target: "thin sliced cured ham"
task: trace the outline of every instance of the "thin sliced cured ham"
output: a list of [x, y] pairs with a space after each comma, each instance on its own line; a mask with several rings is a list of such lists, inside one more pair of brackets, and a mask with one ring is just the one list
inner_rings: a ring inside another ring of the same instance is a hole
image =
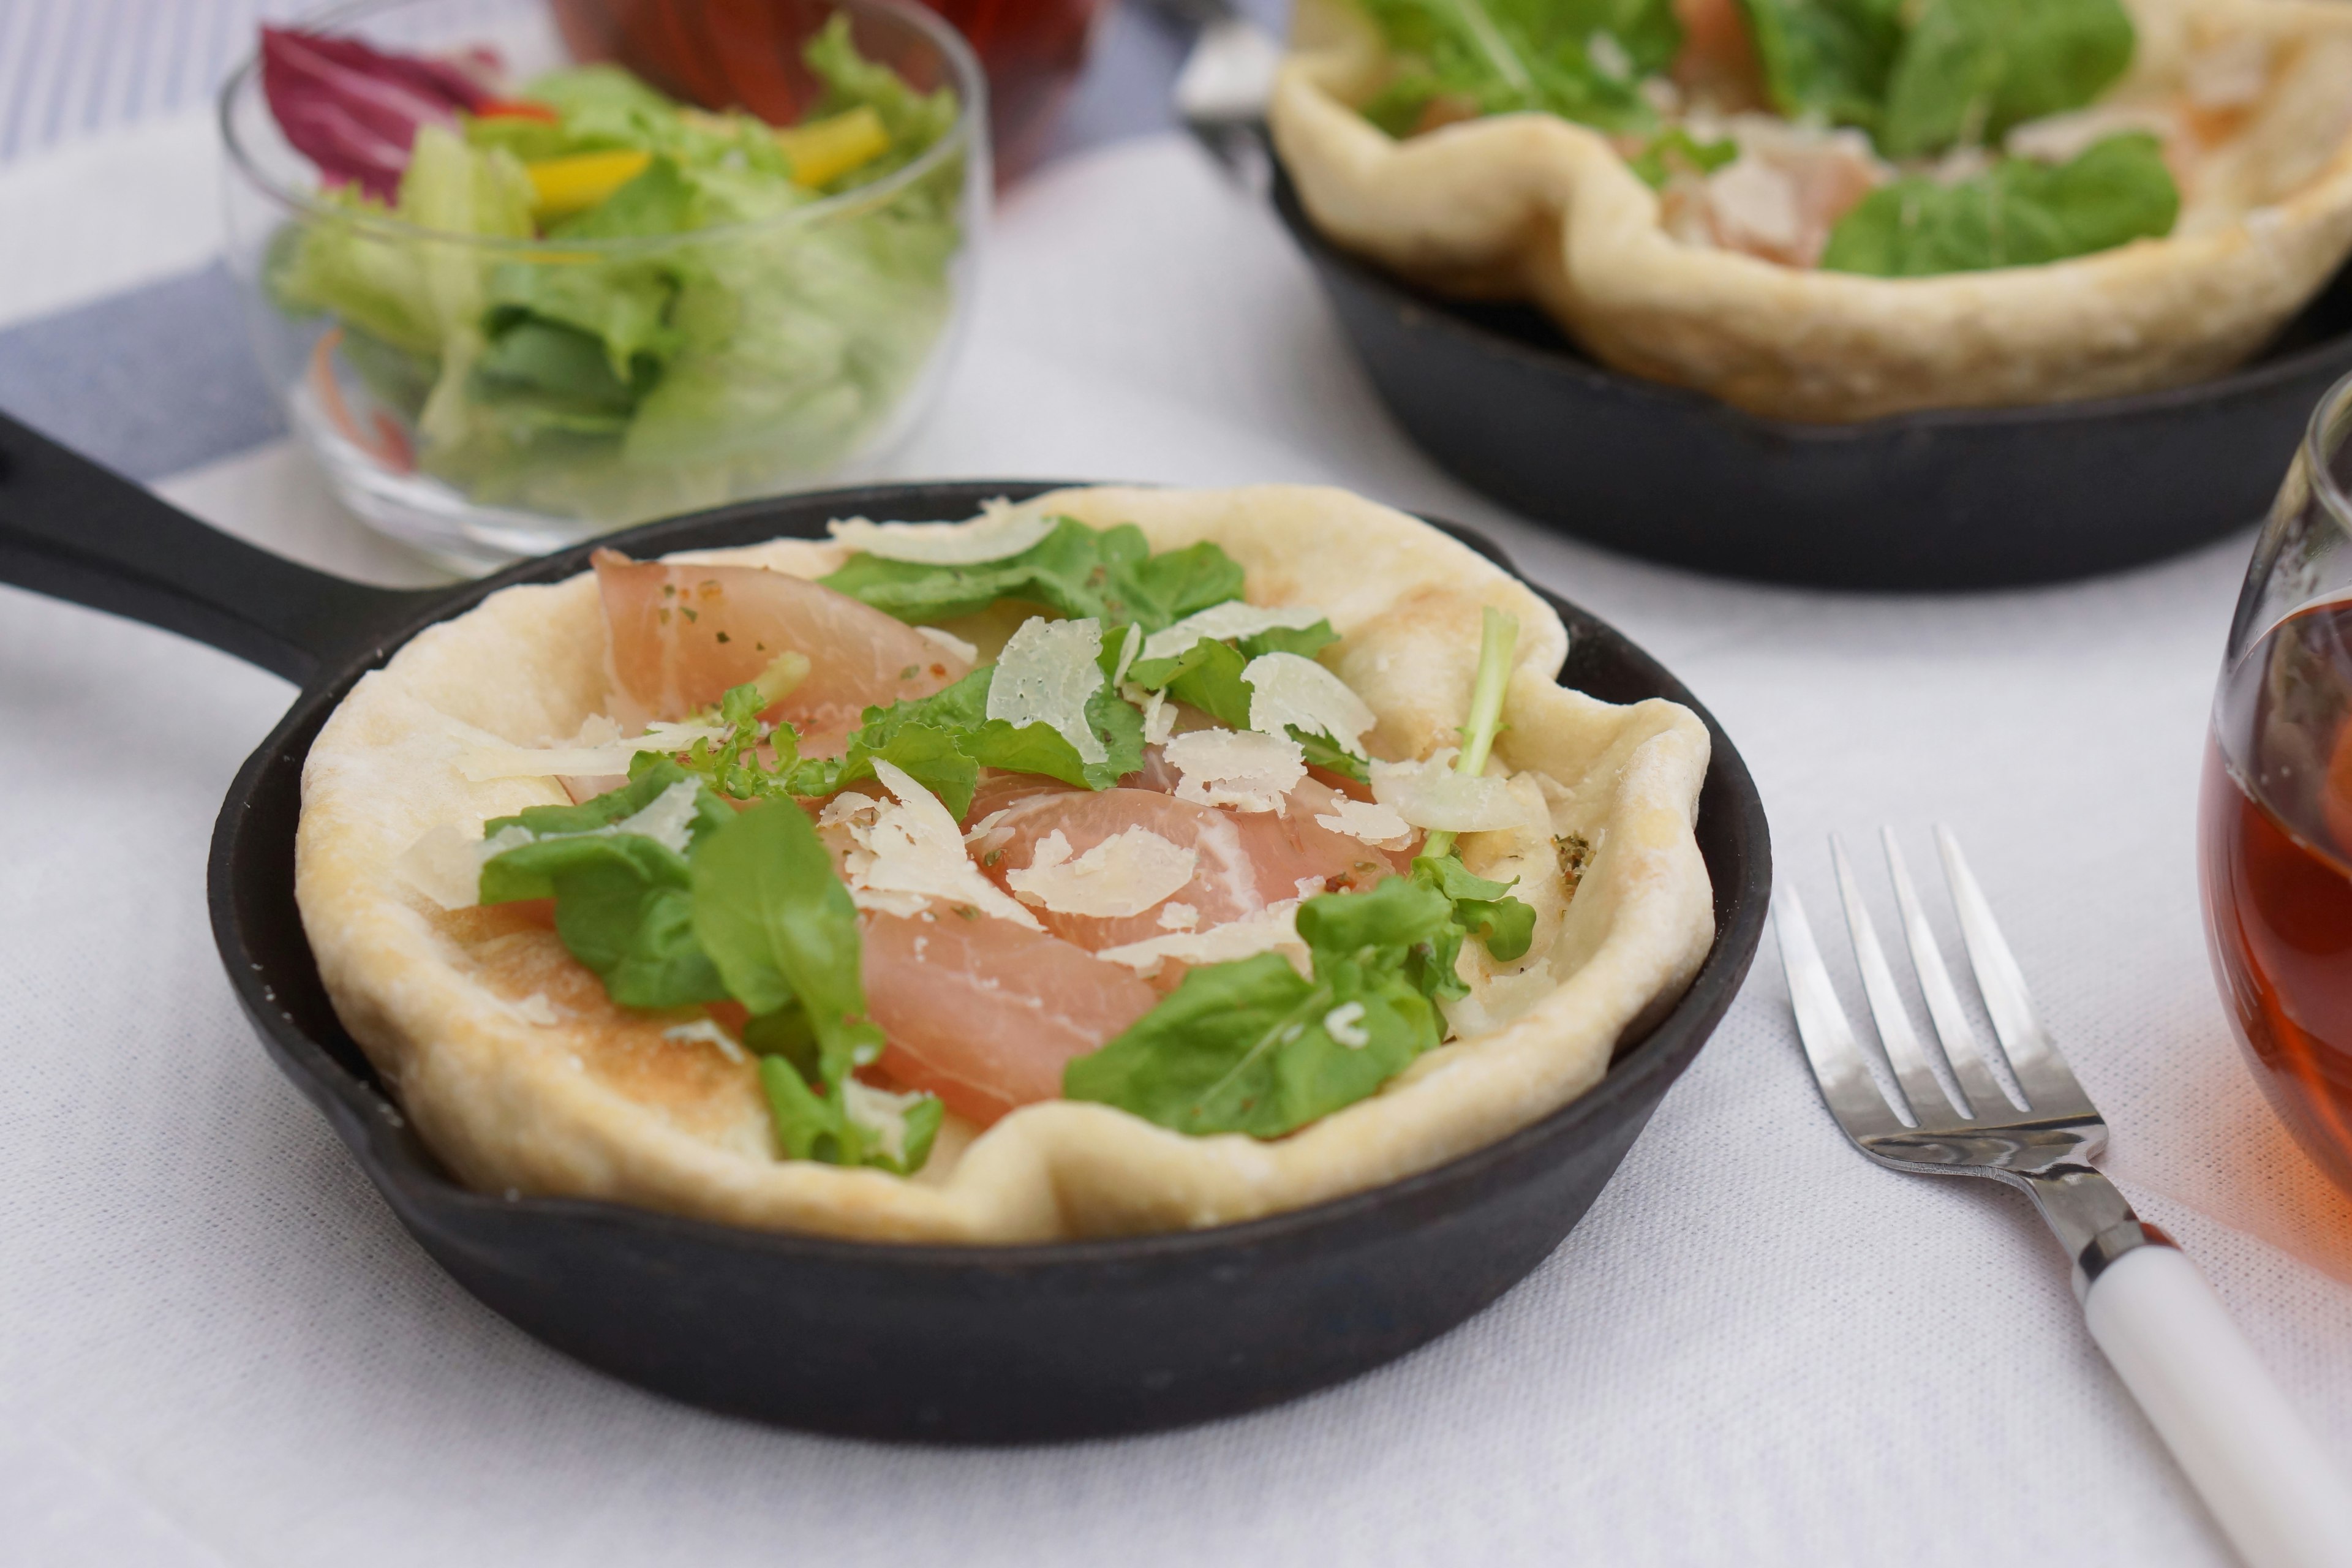
[[931, 695], [970, 671], [969, 662], [906, 624], [814, 582], [763, 568], [633, 561], [616, 552], [600, 549], [593, 557], [608, 629], [614, 718], [635, 728], [651, 720], [678, 720], [767, 671], [781, 654], [796, 653], [808, 660], [808, 672], [766, 715], [793, 722], [806, 754], [837, 755], [866, 708]]
[[[1405, 860], [1316, 823], [1339, 795], [1328, 785], [1309, 777], [1290, 792], [1286, 811], [1244, 813], [1196, 805], [1157, 791], [1137, 788], [1032, 795], [1011, 802], [974, 843], [983, 871], [1004, 886], [1012, 871], [1031, 866], [1039, 843], [1058, 831], [1074, 855], [1081, 855], [1106, 840], [1138, 826], [1199, 857], [1193, 879], [1167, 900], [1193, 910], [1193, 929], [1206, 929], [1249, 917], [1302, 892], [1366, 885], [1403, 868]], [[1040, 921], [1051, 933], [1092, 952], [1168, 934], [1159, 906], [1139, 914], [1112, 918], [1035, 910]]]
[[1074, 1058], [1094, 1051], [1143, 1016], [1160, 1000], [1158, 992], [1129, 971], [1062, 941], [1004, 921], [940, 910], [928, 919], [869, 913], [862, 917], [862, 973], [870, 1016], [888, 1038], [879, 1067], [906, 1087], [934, 1092], [952, 1110], [981, 1125], [990, 1124], [1018, 1106], [1060, 1097], [1064, 1067]]

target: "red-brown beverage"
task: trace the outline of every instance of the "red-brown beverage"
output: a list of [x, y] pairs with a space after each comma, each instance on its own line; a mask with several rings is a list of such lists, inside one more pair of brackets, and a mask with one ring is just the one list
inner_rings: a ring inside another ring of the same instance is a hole
[[2210, 949], [2230, 1010], [2258, 1079], [2290, 1131], [2340, 1185], [2352, 1192], [2352, 600], [2302, 610], [2271, 631], [2223, 680], [2202, 794], [2200, 871]]

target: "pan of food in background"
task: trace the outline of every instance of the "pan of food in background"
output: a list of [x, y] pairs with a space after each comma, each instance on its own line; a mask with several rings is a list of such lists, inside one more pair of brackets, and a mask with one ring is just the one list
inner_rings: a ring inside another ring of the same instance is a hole
[[372, 0], [262, 35], [261, 49], [222, 89], [230, 251], [264, 370], [341, 500], [381, 531], [474, 570], [627, 524], [793, 487], [873, 459], [910, 429], [940, 386], [967, 311], [989, 182], [984, 88], [969, 49], [933, 13], [892, 0], [819, 0], [778, 13], [772, 48], [738, 56], [771, 87], [761, 103], [782, 121], [681, 101], [613, 64], [567, 57], [542, 7], [502, 9], [467, 0]]
[[1288, 180], [1278, 200], [1391, 409], [1434, 457], [1498, 499], [1612, 546], [1723, 574], [1861, 587], [1958, 588], [2047, 580], [2147, 561], [2252, 521], [2311, 400], [2352, 361], [2352, 310], [2338, 275], [2352, 243], [2352, 12], [2326, 5], [2081, 0], [2019, 14], [1993, 0], [1942, 0], [1900, 17], [1826, 0], [1644, 5], [1601, 28], [1570, 28], [1572, 7], [1525, 6], [1475, 38], [1451, 15], [1392, 0], [1316, 0], [1303, 10], [1270, 117]]

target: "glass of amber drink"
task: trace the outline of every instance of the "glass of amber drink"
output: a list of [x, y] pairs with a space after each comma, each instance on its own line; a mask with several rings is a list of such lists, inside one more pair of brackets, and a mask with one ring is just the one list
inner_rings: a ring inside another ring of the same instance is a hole
[[2340, 1186], [2352, 1193], [2352, 378], [2334, 387], [2315, 416], [2259, 540], [2238, 605], [2215, 704], [2200, 812], [2200, 874], [2210, 954], [2233, 1024], [2258, 1081], [2294, 1135]]

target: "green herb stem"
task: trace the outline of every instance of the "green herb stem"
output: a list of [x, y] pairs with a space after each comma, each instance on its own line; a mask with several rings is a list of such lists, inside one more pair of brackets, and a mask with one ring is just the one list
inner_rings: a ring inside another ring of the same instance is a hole
[[[1501, 715], [1519, 630], [1518, 618], [1488, 605], [1483, 611], [1481, 649], [1467, 721], [1462, 731], [1462, 749], [1454, 765], [1455, 773], [1467, 776], [1483, 774], [1501, 726]], [[1441, 858], [1452, 852], [1456, 835], [1446, 830], [1430, 833], [1421, 854], [1431, 858]]]

